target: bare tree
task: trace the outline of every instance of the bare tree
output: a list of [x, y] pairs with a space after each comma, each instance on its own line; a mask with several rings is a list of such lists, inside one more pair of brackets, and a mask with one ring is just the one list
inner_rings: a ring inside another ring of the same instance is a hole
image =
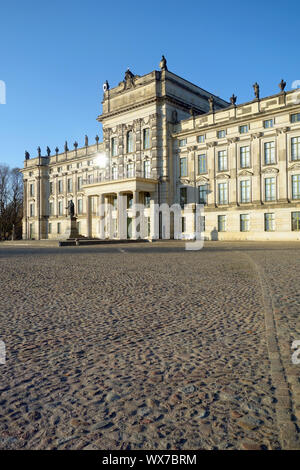
[[22, 234], [22, 200], [23, 196], [22, 191], [22, 177], [18, 168], [11, 169], [6, 165], [0, 165], [0, 239], [21, 238]]

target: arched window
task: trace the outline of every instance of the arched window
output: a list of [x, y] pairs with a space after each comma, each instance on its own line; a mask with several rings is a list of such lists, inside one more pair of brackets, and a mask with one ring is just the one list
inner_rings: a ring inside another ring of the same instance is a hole
[[133, 152], [133, 130], [132, 132], [131, 130], [127, 132], [127, 153], [129, 153]]

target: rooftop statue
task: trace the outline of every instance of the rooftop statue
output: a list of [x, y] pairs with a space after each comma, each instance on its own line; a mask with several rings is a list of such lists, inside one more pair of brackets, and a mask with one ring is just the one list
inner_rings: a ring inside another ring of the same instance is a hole
[[282, 78], [281, 81], [278, 86], [279, 86], [279, 87], [281, 91], [282, 92], [283, 92], [286, 86], [286, 83]]
[[28, 151], [25, 151], [25, 158], [27, 161], [30, 157], [30, 155]]
[[230, 98], [231, 103], [234, 107], [236, 104], [237, 96], [236, 96], [233, 94]]
[[164, 56], [163, 54], [161, 60], [159, 64], [161, 70], [168, 70], [167, 65], [167, 61], [165, 57]]
[[210, 111], [213, 112], [214, 110], [214, 99], [212, 95], [210, 95], [210, 97], [208, 99], [209, 104], [210, 108]]
[[254, 86], [253, 84], [254, 92], [256, 99], [259, 99], [259, 95], [260, 91], [259, 86], [257, 82], [255, 82]]
[[49, 157], [51, 153], [51, 151], [48, 145], [46, 151], [47, 152], [47, 156]]

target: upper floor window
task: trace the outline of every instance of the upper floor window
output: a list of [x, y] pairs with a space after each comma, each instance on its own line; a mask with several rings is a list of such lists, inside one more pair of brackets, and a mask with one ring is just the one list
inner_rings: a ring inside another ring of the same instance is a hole
[[264, 160], [266, 165], [269, 164], [274, 164], [275, 162], [275, 142], [273, 141], [271, 142], [265, 142], [264, 145]]
[[145, 149], [149, 149], [150, 147], [150, 129], [148, 128], [144, 129], [143, 130], [143, 148]]
[[132, 163], [128, 163], [127, 166], [127, 176], [128, 178], [133, 177], [134, 177], [134, 163], [130, 162]]
[[149, 192], [145, 192], [144, 195], [144, 202], [145, 208], [149, 208], [150, 206], [150, 201], [151, 199], [150, 194]]
[[223, 171], [228, 169], [227, 160], [227, 151], [225, 150], [223, 150], [218, 152], [218, 169], [219, 171]]
[[83, 208], [83, 203], [82, 199], [78, 199], [77, 206], [78, 210], [78, 214], [82, 214]]
[[250, 147], [248, 146], [243, 146], [245, 147], [240, 147], [240, 167], [242, 168], [246, 168], [250, 167]]
[[250, 202], [250, 180], [243, 180], [241, 181], [240, 182], [240, 197], [241, 203], [246, 203]]
[[249, 129], [249, 126], [247, 125], [243, 125], [239, 127], [239, 131], [241, 134], [246, 133], [248, 133]]
[[204, 143], [205, 141], [205, 135], [198, 135], [197, 138], [197, 142], [200, 143]]
[[263, 121], [263, 127], [267, 129], [268, 128], [272, 128], [274, 124], [274, 120], [272, 119], [267, 120]]
[[187, 188], [185, 187], [181, 188], [180, 189], [180, 204], [183, 209], [184, 207], [184, 205], [187, 204]]
[[293, 175], [292, 178], [292, 199], [300, 199], [300, 174], [296, 175]]
[[77, 179], [77, 189], [80, 190], [81, 190], [82, 186], [82, 176], [79, 176]]
[[202, 154], [198, 156], [198, 174], [205, 173], [207, 172], [206, 158], [206, 154]]
[[70, 177], [67, 181], [67, 188], [68, 192], [72, 192], [72, 185], [73, 187], [72, 183], [72, 179]]
[[30, 185], [30, 196], [33, 197], [34, 195], [34, 185], [32, 182]]
[[217, 133], [217, 138], [225, 138], [226, 134], [226, 131], [224, 130], [219, 130]]
[[294, 160], [299, 160], [300, 158], [300, 137], [295, 137], [291, 139], [291, 159]]
[[58, 167], [57, 170], [59, 173], [61, 172], [62, 168], [60, 167]]
[[180, 140], [179, 141], [179, 147], [181, 147], [186, 146], [187, 142], [187, 139], [182, 139]]
[[58, 193], [62, 193], [63, 191], [63, 182], [64, 181], [60, 180], [58, 182]]
[[150, 165], [150, 160], [145, 160], [143, 164], [144, 168], [144, 177], [146, 178], [150, 178], [150, 172], [151, 174]]
[[133, 196], [132, 194], [128, 194], [127, 197], [127, 209], [128, 209], [132, 208], [133, 204]]
[[207, 200], [208, 188], [207, 184], [204, 184], [199, 186], [199, 204], [207, 204]]
[[82, 162], [78, 162], [76, 165], [77, 169], [82, 167]]
[[31, 203], [30, 206], [30, 217], [34, 217], [35, 213], [34, 208], [34, 203]]
[[68, 171], [72, 169], [72, 164], [68, 164], [70, 165], [67, 165], [67, 169]]
[[53, 215], [53, 202], [51, 202], [53, 201], [49, 202], [49, 214], [50, 216]]
[[115, 137], [114, 136], [111, 140], [111, 150], [112, 156], [117, 156], [118, 154], [117, 142], [117, 138]]
[[113, 165], [112, 168], [112, 178], [113, 180], [117, 180], [118, 176], [118, 169], [116, 165]]
[[52, 194], [53, 194], [53, 182], [50, 182], [49, 185], [49, 193]]
[[181, 178], [183, 175], [183, 177], [187, 176], [187, 157], [182, 157], [184, 158], [180, 158], [180, 174]]
[[292, 114], [290, 117], [291, 123], [300, 122], [300, 113], [295, 113], [297, 114]]
[[132, 132], [131, 130], [127, 132], [127, 153], [129, 153], [133, 152], [133, 130]]
[[265, 201], [275, 201], [276, 199], [276, 178], [274, 177], [268, 177], [270, 178], [265, 178]]
[[222, 183], [219, 183], [218, 186], [218, 198], [219, 204], [228, 204], [228, 183], [226, 182]]
[[300, 211], [296, 211], [298, 212], [292, 212], [291, 214], [291, 218], [292, 230], [295, 231], [300, 231]]
[[58, 202], [58, 215], [61, 216], [63, 215], [63, 202], [64, 201], [60, 200]]

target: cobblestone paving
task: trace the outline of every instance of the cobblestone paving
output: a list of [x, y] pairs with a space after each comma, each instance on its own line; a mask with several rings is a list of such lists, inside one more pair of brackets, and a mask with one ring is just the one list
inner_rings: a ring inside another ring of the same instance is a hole
[[291, 342], [300, 338], [299, 308], [300, 300], [300, 253], [298, 244], [208, 242], [202, 251], [186, 252], [181, 242], [163, 242], [151, 244], [56, 248], [52, 246], [0, 245], [0, 337], [6, 344], [7, 356], [5, 365], [0, 365], [0, 449], [266, 449], [297, 448], [300, 401], [300, 366], [291, 363]]

